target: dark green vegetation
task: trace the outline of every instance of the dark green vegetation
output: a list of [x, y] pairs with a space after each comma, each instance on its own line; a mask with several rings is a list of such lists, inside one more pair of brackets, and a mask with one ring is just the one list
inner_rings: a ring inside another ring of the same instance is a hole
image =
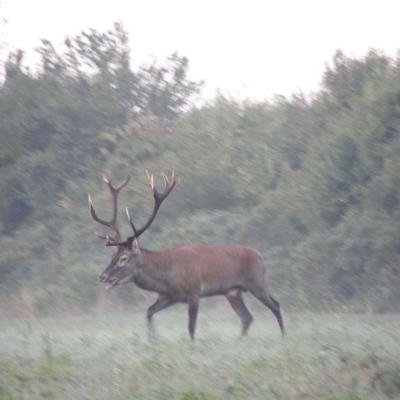
[[[272, 291], [285, 310], [397, 312], [400, 302], [400, 63], [373, 51], [361, 60], [350, 59], [338, 52], [323, 77], [320, 91], [309, 97], [278, 98], [269, 102], [237, 101], [220, 96], [202, 106], [192, 107], [201, 85], [187, 79], [188, 60], [175, 54], [160, 64], [155, 63], [133, 70], [129, 64], [129, 48], [126, 35], [121, 26], [117, 25], [107, 33], [89, 31], [66, 41], [63, 49], [55, 49], [50, 42], [44, 40], [39, 49], [40, 59], [36, 72], [25, 68], [21, 51], [9, 55], [0, 92], [0, 247], [0, 313], [38, 315], [52, 311], [100, 309], [105, 310], [144, 302], [145, 294], [131, 286], [118, 288], [106, 297], [96, 278], [107, 263], [111, 252], [92, 234], [97, 229], [87, 212], [87, 192], [93, 193], [97, 211], [103, 215], [110, 212], [107, 193], [100, 178], [102, 171], [112, 171], [116, 182], [131, 174], [132, 180], [120, 199], [123, 206], [129, 205], [138, 224], [147, 219], [153, 201], [145, 180], [145, 167], [154, 172], [175, 170], [181, 181], [163, 207], [153, 226], [143, 237], [141, 244], [154, 250], [189, 242], [249, 244], [263, 252], [268, 266]], [[129, 225], [122, 217], [119, 224], [125, 235], [130, 233]]]
[[257, 318], [250, 336], [238, 339], [239, 323], [227, 304], [216, 310], [206, 310], [200, 315], [198, 340], [193, 343], [187, 337], [183, 308], [167, 310], [156, 318], [158, 340], [154, 343], [147, 341], [142, 313], [131, 313], [130, 317], [93, 315], [82, 318], [65, 318], [24, 321], [0, 319], [0, 398], [9, 400], [26, 399], [170, 399], [184, 400], [251, 399], [379, 400], [400, 398], [400, 347], [398, 336], [400, 326], [398, 318], [391, 315], [380, 316], [330, 315], [303, 314], [289, 315], [287, 327], [290, 334], [282, 341], [271, 315], [251, 304]]

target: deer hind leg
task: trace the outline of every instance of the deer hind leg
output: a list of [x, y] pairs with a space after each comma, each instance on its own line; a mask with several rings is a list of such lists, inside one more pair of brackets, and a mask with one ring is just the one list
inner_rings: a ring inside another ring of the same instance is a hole
[[149, 338], [152, 339], [154, 338], [154, 331], [152, 322], [152, 318], [154, 314], [176, 303], [175, 302], [175, 301], [167, 297], [161, 296], [159, 296], [157, 300], [147, 309], [146, 318], [147, 316], [148, 330]]
[[285, 330], [283, 320], [280, 309], [280, 306], [278, 302], [271, 296], [270, 296], [266, 290], [262, 288], [258, 288], [254, 289], [249, 288], [250, 292], [266, 306], [270, 309], [276, 318], [278, 322], [282, 335], [283, 337], [285, 334]]
[[228, 300], [230, 304], [241, 320], [242, 324], [242, 336], [247, 335], [250, 326], [254, 319], [243, 301], [242, 294], [242, 290], [231, 290], [224, 295]]

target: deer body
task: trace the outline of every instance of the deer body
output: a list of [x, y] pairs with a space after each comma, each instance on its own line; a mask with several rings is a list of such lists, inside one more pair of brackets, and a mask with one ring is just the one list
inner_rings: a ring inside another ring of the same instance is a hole
[[282, 334], [284, 334], [284, 327], [279, 304], [269, 293], [267, 286], [266, 269], [259, 251], [242, 245], [216, 245], [194, 244], [181, 246], [162, 251], [150, 251], [140, 248], [136, 238], [149, 227], [155, 216], [161, 203], [176, 184], [173, 176], [171, 184], [165, 176], [166, 187], [163, 193], [158, 193], [154, 186], [154, 176], [149, 177], [156, 203], [152, 215], [143, 229], [136, 229], [128, 212], [128, 219], [135, 234], [124, 242], [120, 242], [120, 236], [116, 224], [117, 196], [120, 189], [129, 181], [127, 180], [117, 188], [113, 187], [109, 178], [104, 178], [113, 196], [113, 220], [107, 222], [97, 217], [90, 196], [89, 201], [91, 215], [96, 221], [108, 226], [114, 230], [116, 234], [113, 238], [106, 236], [108, 246], [118, 246], [118, 250], [112, 258], [110, 263], [100, 276], [100, 280], [110, 289], [119, 284], [133, 282], [141, 289], [158, 293], [158, 300], [147, 309], [147, 319], [150, 326], [155, 313], [176, 303], [187, 303], [189, 314], [189, 335], [194, 339], [195, 327], [200, 298], [217, 295], [224, 295], [240, 318], [242, 322], [242, 334], [246, 334], [253, 319], [242, 298], [242, 292], [248, 291], [258, 299], [273, 312], [279, 324]]
[[183, 301], [189, 296], [195, 295], [202, 297], [225, 294], [232, 289], [241, 289], [248, 290], [248, 287], [257, 282], [265, 283], [265, 269], [259, 253], [253, 249], [238, 245], [217, 246], [213, 245], [186, 245], [163, 251], [152, 252], [142, 249], [143, 256], [141, 261], [136, 267], [131, 279], [142, 289], [156, 292], [166, 295], [173, 293], [175, 298]]

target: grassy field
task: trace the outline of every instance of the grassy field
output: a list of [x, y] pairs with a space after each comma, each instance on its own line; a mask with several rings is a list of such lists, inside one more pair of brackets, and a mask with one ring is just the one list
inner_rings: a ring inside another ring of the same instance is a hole
[[324, 399], [400, 399], [400, 320], [398, 314], [389, 316], [292, 314], [285, 316], [288, 335], [283, 340], [276, 322], [267, 310], [253, 308], [256, 319], [248, 337], [239, 338], [240, 326], [239, 321], [229, 308], [220, 305], [215, 308], [201, 307], [198, 323], [197, 342], [188, 341], [186, 308], [178, 306], [155, 316], [156, 340], [148, 341], [143, 310], [119, 315], [100, 314], [29, 320], [5, 318], [0, 319], [0, 399], [170, 399], [193, 400], [230, 399]]

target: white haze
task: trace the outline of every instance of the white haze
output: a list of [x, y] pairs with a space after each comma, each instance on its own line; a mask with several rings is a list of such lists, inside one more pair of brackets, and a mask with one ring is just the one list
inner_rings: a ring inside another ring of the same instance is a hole
[[115, 1], [75, 0], [1, 0], [0, 11], [7, 22], [2, 28], [2, 39], [10, 48], [28, 49], [27, 60], [34, 64], [33, 48], [39, 45], [39, 38], [46, 38], [57, 44], [61, 44], [66, 35], [74, 35], [89, 27], [101, 30], [109, 29], [115, 21], [121, 21], [129, 33], [134, 66], [150, 60], [154, 57], [161, 59], [175, 51], [188, 57], [191, 63], [190, 78], [206, 81], [205, 96], [211, 96], [218, 90], [240, 98], [263, 99], [277, 93], [285, 95], [300, 91], [307, 93], [317, 89], [327, 62], [331, 61], [336, 49], [342, 49], [347, 55], [359, 57], [363, 55], [371, 48], [379, 49], [394, 57], [399, 46], [400, 28], [398, 21], [400, 2], [391, 0], [369, 1], [327, 0], [283, 0], [279, 1], [251, 0], [187, 1], [181, 0]]

